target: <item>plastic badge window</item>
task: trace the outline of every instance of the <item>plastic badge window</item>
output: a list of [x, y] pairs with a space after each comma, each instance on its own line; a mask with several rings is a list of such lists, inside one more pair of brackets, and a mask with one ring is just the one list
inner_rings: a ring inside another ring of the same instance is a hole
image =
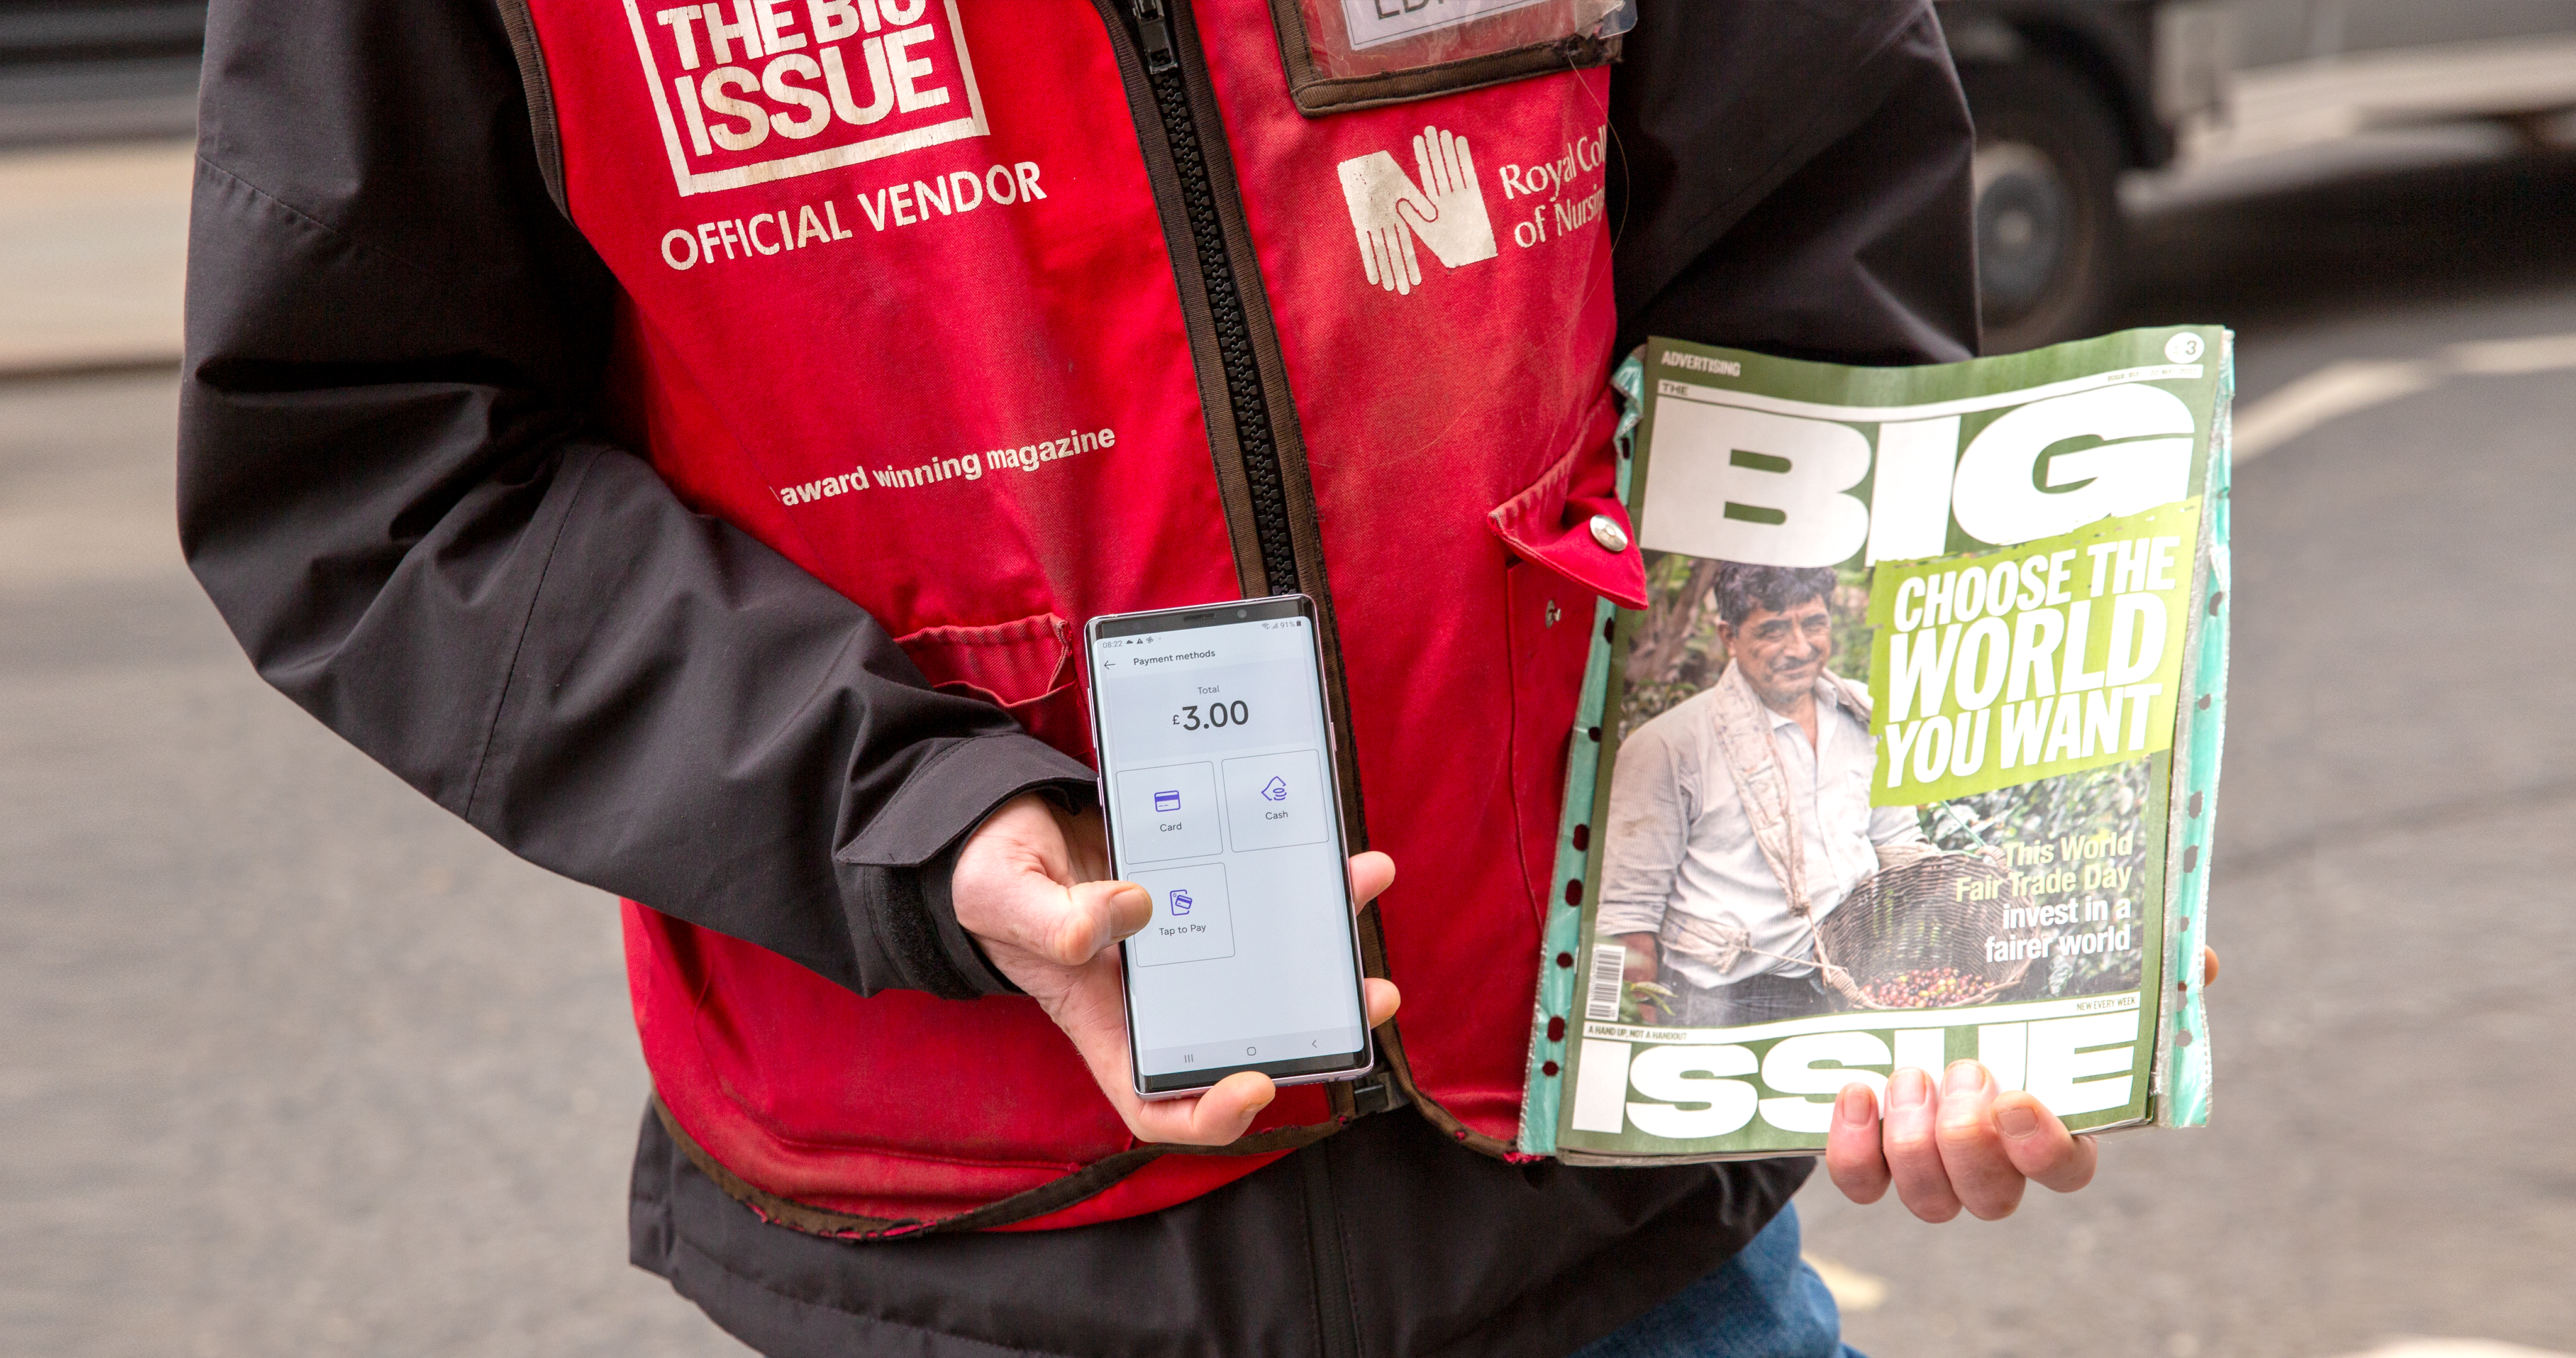
[[1315, 75], [1326, 80], [1365, 78], [1438, 67], [1581, 38], [1608, 38], [1626, 30], [1629, 13], [1620, 0], [1288, 0], [1299, 13]]

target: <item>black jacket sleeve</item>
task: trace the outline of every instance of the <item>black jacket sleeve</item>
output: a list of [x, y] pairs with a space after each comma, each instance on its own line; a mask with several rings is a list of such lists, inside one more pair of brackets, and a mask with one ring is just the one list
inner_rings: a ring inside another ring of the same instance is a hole
[[1024, 734], [995, 707], [935, 692], [867, 613], [749, 535], [683, 505], [643, 459], [599, 435], [593, 409], [609, 342], [614, 283], [545, 194], [512, 50], [488, 0], [369, 5], [310, 0], [218, 0], [210, 21], [190, 245], [179, 486], [181, 537], [190, 565], [265, 678], [414, 787], [525, 858], [695, 923], [762, 945], [861, 993], [894, 986], [957, 997], [1006, 989], [946, 910], [946, 874], [958, 841], [994, 807], [1025, 789], [1089, 798], [1090, 771]]
[[1980, 339], [1974, 268], [1970, 118], [1929, 0], [1647, 0], [1612, 79], [1610, 188], [1620, 354], [1653, 334], [1815, 360], [1873, 366], [1947, 362], [1974, 356]]

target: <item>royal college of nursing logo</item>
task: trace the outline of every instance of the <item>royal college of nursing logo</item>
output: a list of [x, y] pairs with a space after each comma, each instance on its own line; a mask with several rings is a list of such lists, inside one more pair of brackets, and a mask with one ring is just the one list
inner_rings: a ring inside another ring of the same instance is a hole
[[1467, 139], [1428, 125], [1411, 140], [1419, 183], [1402, 169], [1392, 155], [1382, 151], [1340, 162], [1337, 169], [1368, 282], [1407, 296], [1422, 280], [1414, 242], [1418, 236], [1442, 266], [1454, 270], [1498, 255], [1497, 243]]
[[690, 195], [778, 180], [985, 134], [988, 130], [955, 0], [715, 0], [656, 9], [624, 2], [679, 194]]

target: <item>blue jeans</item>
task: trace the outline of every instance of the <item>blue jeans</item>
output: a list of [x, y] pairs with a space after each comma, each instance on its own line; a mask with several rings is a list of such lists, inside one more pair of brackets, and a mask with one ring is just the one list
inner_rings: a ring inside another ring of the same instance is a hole
[[1864, 1358], [1841, 1341], [1839, 1310], [1819, 1275], [1800, 1259], [1800, 1231], [1794, 1207], [1789, 1205], [1740, 1253], [1653, 1311], [1579, 1351], [1575, 1358]]

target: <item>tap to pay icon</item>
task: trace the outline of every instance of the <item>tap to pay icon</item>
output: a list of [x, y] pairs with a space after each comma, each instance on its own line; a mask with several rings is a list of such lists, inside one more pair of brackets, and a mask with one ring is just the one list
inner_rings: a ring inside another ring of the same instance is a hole
[[1149, 893], [1156, 904], [1152, 920], [1124, 942], [1129, 961], [1136, 967], [1154, 967], [1232, 957], [1235, 950], [1227, 877], [1222, 863], [1205, 863], [1190, 867], [1140, 870], [1131, 878]]

